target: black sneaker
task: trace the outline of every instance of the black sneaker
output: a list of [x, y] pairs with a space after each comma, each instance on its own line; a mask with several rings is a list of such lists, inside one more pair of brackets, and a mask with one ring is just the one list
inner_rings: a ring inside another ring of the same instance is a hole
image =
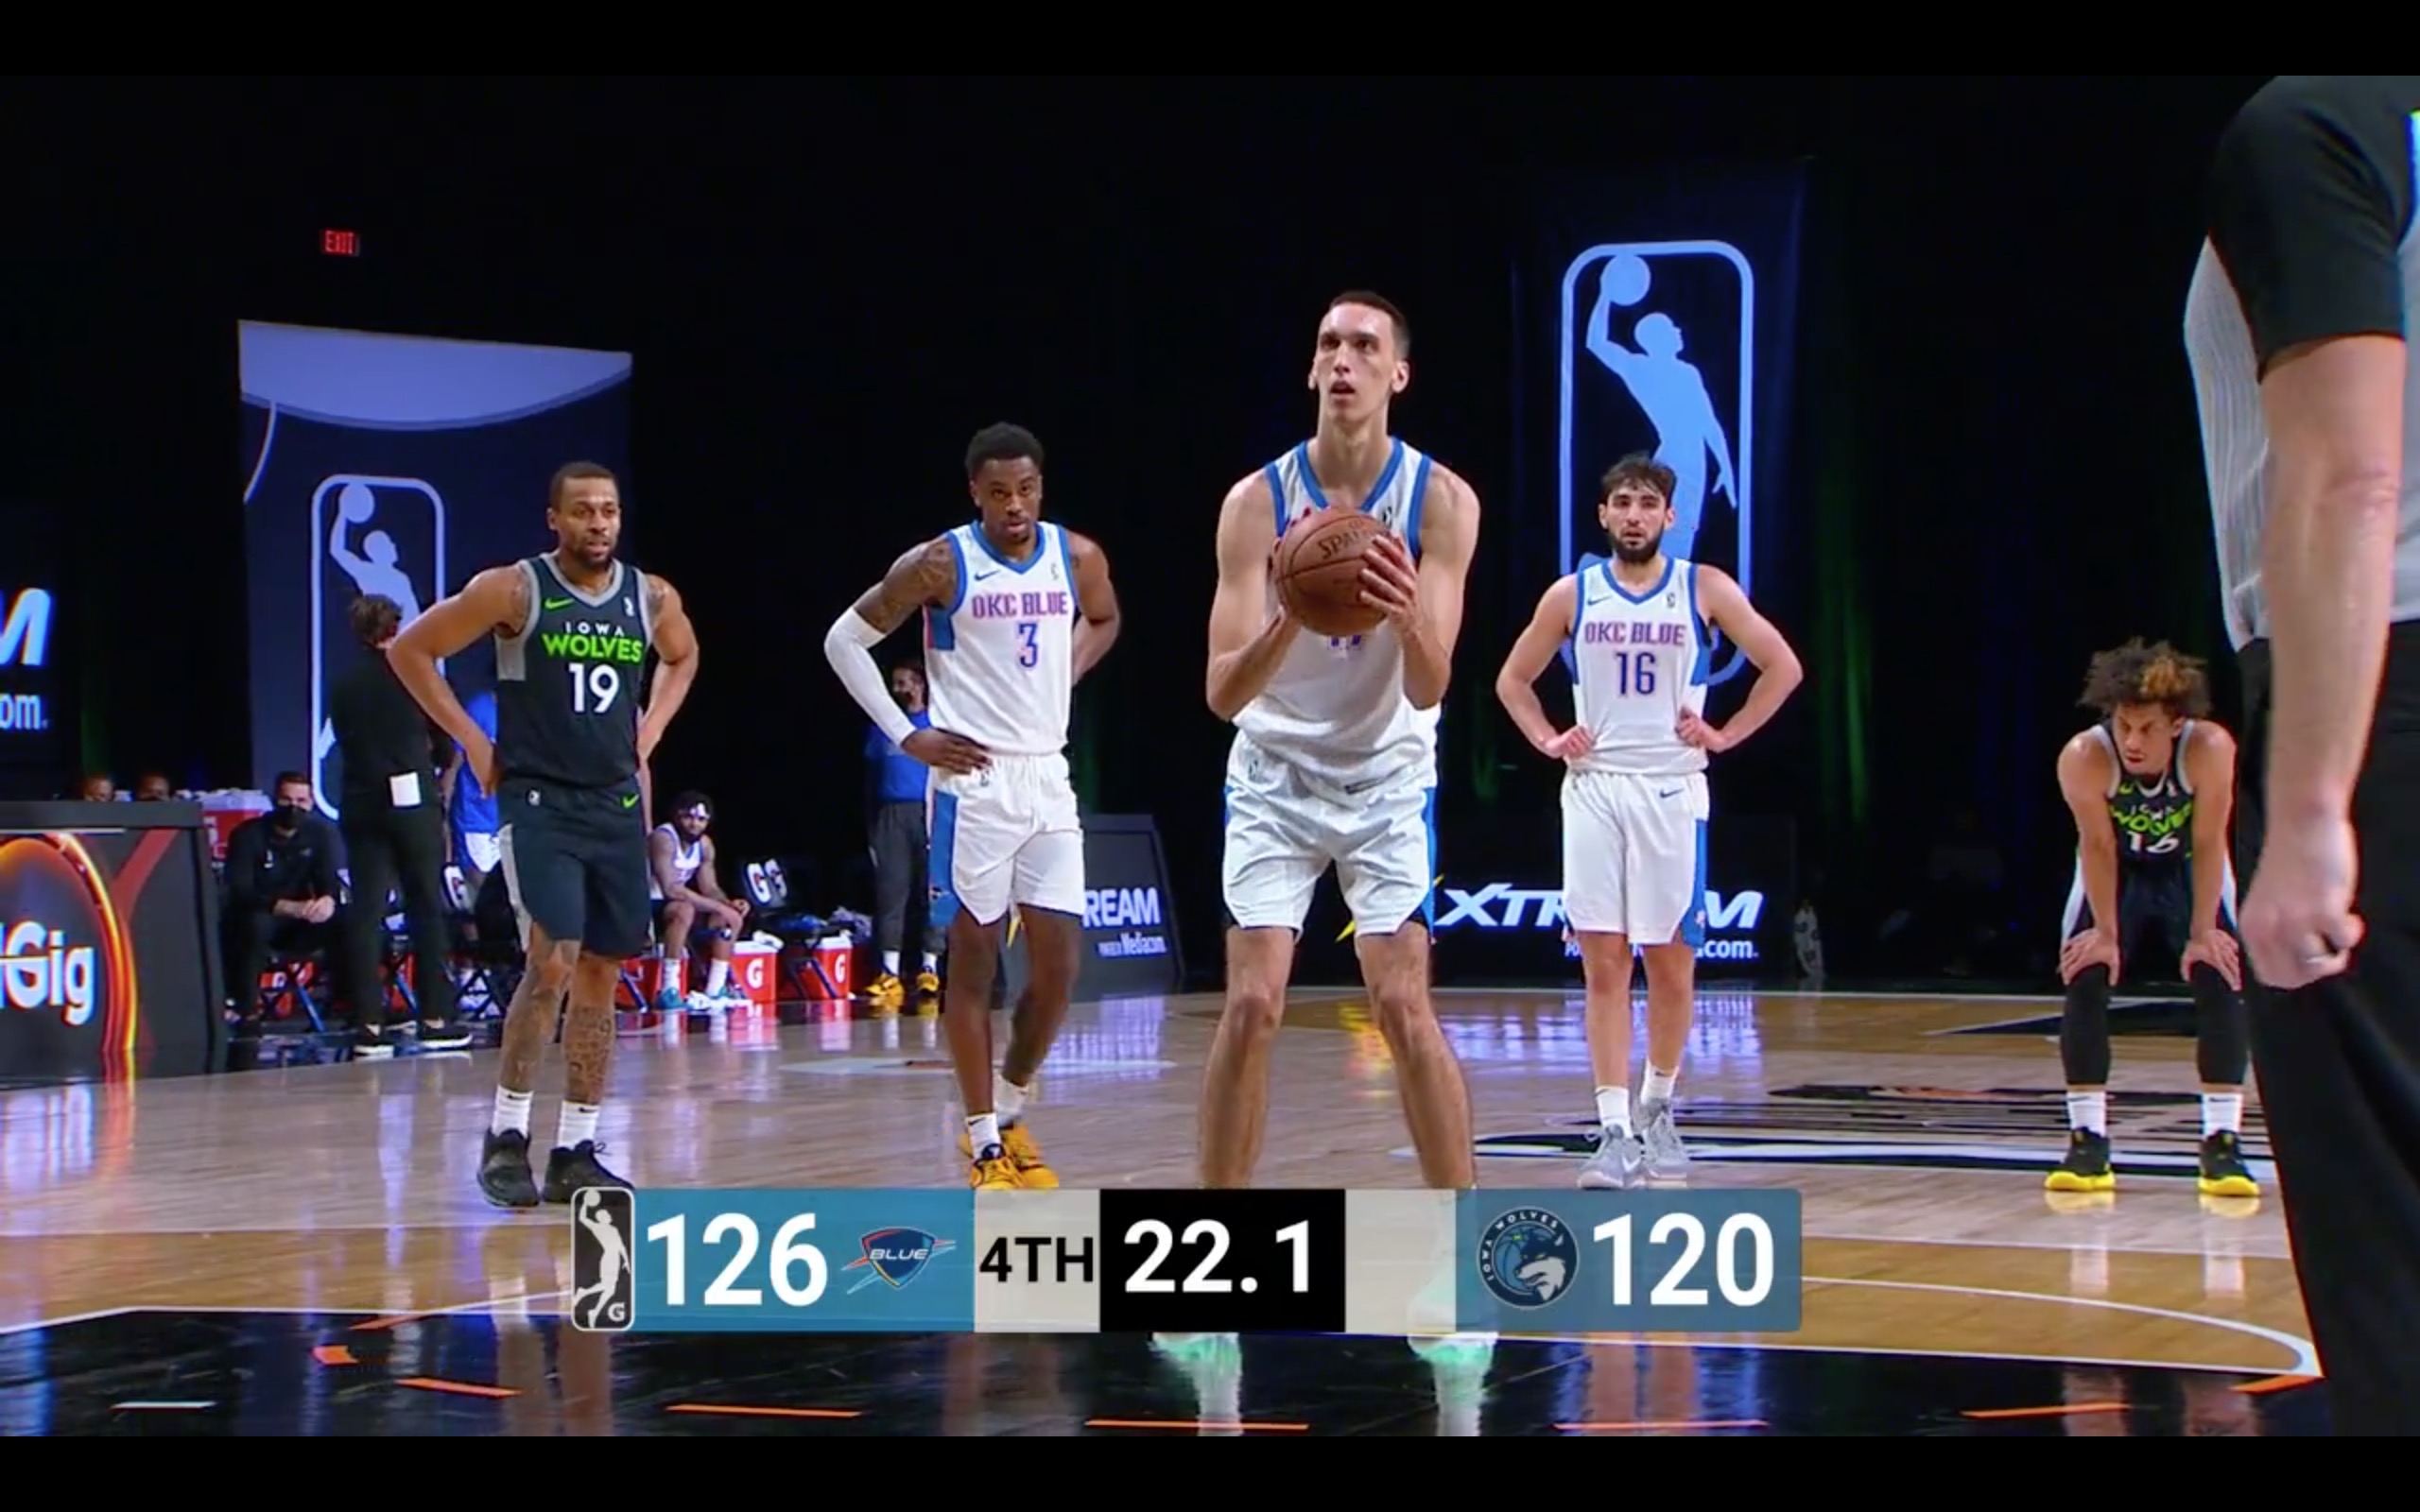
[[554, 1204], [567, 1204], [577, 1191], [588, 1187], [605, 1187], [633, 1190], [631, 1183], [604, 1167], [598, 1159], [602, 1147], [590, 1139], [570, 1149], [556, 1148], [551, 1153], [544, 1185], [544, 1201]]
[[395, 1054], [393, 1037], [383, 1032], [356, 1026], [351, 1037], [351, 1059], [365, 1060], [392, 1058]]
[[2090, 1193], [2114, 1191], [2116, 1181], [2111, 1160], [2111, 1144], [2105, 1134], [2083, 1129], [2072, 1129], [2067, 1157], [2048, 1176], [2045, 1185], [2048, 1191]]
[[478, 1184], [487, 1200], [495, 1207], [515, 1209], [537, 1207], [541, 1194], [531, 1173], [527, 1134], [522, 1131], [490, 1132], [484, 1142]]
[[2252, 1197], [2259, 1195], [2259, 1189], [2243, 1160], [2238, 1137], [2234, 1132], [2221, 1131], [2209, 1135], [2204, 1142], [2200, 1156], [2199, 1191], [2207, 1195], [2233, 1197]]
[[416, 1038], [419, 1048], [425, 1050], [453, 1050], [468, 1048], [473, 1042], [473, 1036], [467, 1028], [458, 1023], [424, 1022], [419, 1025]]

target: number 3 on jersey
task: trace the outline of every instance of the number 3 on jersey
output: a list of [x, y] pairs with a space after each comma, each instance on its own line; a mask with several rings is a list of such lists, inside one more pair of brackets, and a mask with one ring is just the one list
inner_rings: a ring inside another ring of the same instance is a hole
[[572, 707], [574, 713], [603, 714], [616, 702], [620, 689], [619, 671], [612, 664], [571, 662], [566, 665], [572, 683]]
[[1020, 647], [1017, 663], [1020, 667], [1032, 668], [1038, 665], [1040, 655], [1037, 638], [1039, 624], [1034, 621], [1022, 621], [1015, 626]]
[[1651, 650], [1615, 651], [1610, 658], [1616, 679], [1617, 696], [1646, 696], [1654, 695], [1656, 687], [1656, 653]]

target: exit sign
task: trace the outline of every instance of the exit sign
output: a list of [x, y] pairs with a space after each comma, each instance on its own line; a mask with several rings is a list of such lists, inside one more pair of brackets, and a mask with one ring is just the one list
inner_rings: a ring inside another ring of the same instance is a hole
[[351, 230], [326, 229], [321, 232], [321, 249], [326, 256], [357, 257], [362, 254], [362, 242], [359, 232]]

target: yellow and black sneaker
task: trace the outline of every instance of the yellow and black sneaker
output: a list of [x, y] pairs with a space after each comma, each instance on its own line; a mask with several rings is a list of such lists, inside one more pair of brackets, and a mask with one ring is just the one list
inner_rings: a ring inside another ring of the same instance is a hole
[[[1025, 1125], [1020, 1122], [1002, 1127], [1002, 1152], [1015, 1172], [1017, 1188], [1028, 1190], [1055, 1190], [1061, 1186], [1060, 1179], [1045, 1160], [1039, 1146]], [[959, 1138], [960, 1150], [972, 1157], [971, 1137], [962, 1131]]]
[[2111, 1147], [2107, 1135], [2084, 1129], [2072, 1130], [2066, 1158], [2046, 1177], [2046, 1189], [2056, 1192], [2106, 1192], [2115, 1190], [2116, 1180], [2111, 1162]]
[[1019, 1190], [1023, 1187], [1016, 1169], [1001, 1146], [989, 1146], [971, 1161], [969, 1181], [970, 1189], [977, 1191], [997, 1191]]
[[928, 1014], [938, 1010], [942, 993], [942, 984], [937, 972], [927, 970], [919, 972], [915, 984], [916, 1010], [921, 1014]]
[[2229, 1131], [2219, 1131], [2204, 1138], [2200, 1154], [2199, 1190], [2203, 1194], [2230, 1197], [2253, 1197], [2259, 1195], [2259, 1187], [2250, 1174], [2241, 1153], [2238, 1135]]
[[899, 1012], [905, 1000], [905, 988], [899, 977], [892, 973], [885, 972], [869, 984], [864, 994], [871, 1008], [877, 1014], [894, 1014]]

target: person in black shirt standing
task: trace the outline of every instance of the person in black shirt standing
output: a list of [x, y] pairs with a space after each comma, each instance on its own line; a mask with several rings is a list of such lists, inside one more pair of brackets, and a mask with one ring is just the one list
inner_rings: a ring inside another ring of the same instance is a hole
[[2210, 179], [2206, 235], [2189, 290], [2185, 336], [2199, 400], [2224, 610], [2244, 681], [2245, 714], [2236, 851], [2249, 885], [2239, 920], [2251, 974], [2254, 1060], [2303, 1296], [2339, 1435], [2420, 1435], [2420, 483], [2411, 472], [2407, 437], [2413, 376], [2407, 329], [2420, 275], [2413, 122], [2420, 117], [2420, 76], [2283, 76], [2257, 91], [2221, 135]]
[[340, 891], [338, 838], [333, 827], [314, 812], [313, 791], [308, 779], [297, 772], [281, 773], [273, 784], [274, 809], [235, 828], [229, 836], [223, 870], [230, 903], [226, 921], [229, 994], [246, 1025], [257, 1023], [260, 978], [271, 953], [296, 956], [327, 950], [336, 944], [335, 925]]
[[[499, 800], [501, 867], [523, 927], [528, 967], [508, 1011], [500, 1085], [477, 1179], [490, 1203], [510, 1209], [565, 1202], [580, 1186], [630, 1186], [600, 1164], [595, 1136], [616, 1030], [613, 1006], [622, 964], [651, 941], [650, 864], [642, 770], [694, 679], [699, 644], [678, 594], [662, 578], [638, 573], [616, 558], [622, 509], [614, 474], [594, 463], [562, 467], [550, 484], [547, 521], [558, 540], [554, 552], [485, 572], [405, 628], [389, 651], [403, 684], [463, 748], [467, 766]], [[567, 989], [566, 1093], [543, 1188], [531, 1177], [528, 1131], [537, 1070]], [[492, 743], [452, 693], [436, 665], [492, 631], [496, 644], [497, 736]], [[641, 715], [639, 689], [650, 651], [658, 661]]]
[[401, 627], [401, 607], [383, 594], [357, 597], [350, 612], [352, 629], [372, 653], [330, 690], [330, 721], [343, 773], [339, 822], [350, 868], [352, 892], [343, 925], [347, 984], [354, 1007], [356, 1058], [383, 1058], [394, 1052], [385, 1029], [386, 991], [381, 971], [388, 899], [400, 890], [414, 954], [413, 980], [421, 1022], [417, 1038], [421, 1049], [461, 1048], [471, 1038], [455, 1022], [457, 997], [448, 961], [443, 882], [444, 830], [436, 798], [438, 766], [449, 756], [453, 743], [403, 687], [384, 652]]

